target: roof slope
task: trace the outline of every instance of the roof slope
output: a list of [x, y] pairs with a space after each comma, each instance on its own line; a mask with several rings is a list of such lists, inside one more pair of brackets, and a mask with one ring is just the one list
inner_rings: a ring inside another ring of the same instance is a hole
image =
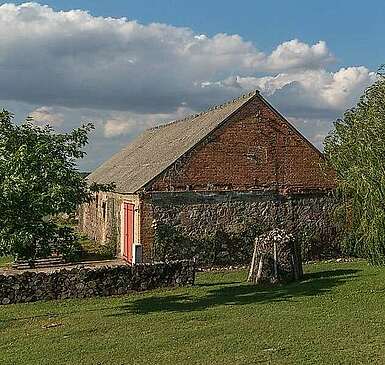
[[194, 115], [181, 120], [149, 129], [144, 132], [128, 145], [109, 160], [104, 163], [91, 174], [88, 177], [88, 182], [105, 183], [115, 182], [116, 186], [116, 191], [123, 193], [133, 193], [137, 191], [161, 173], [192, 148], [247, 102], [255, 96], [258, 92], [253, 92], [232, 101], [210, 109], [209, 111]]

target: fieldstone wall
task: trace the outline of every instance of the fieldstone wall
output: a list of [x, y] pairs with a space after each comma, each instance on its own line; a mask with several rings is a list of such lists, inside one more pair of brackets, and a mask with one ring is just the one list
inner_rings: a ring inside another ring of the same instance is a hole
[[54, 270], [30, 270], [21, 272], [13, 271], [6, 271], [0, 272], [0, 304], [7, 304], [71, 298], [83, 298], [101, 296], [121, 295], [134, 291], [140, 291], [164, 287], [190, 285], [194, 284], [195, 271], [194, 262], [185, 260], [165, 263], [141, 264], [131, 266], [123, 263], [111, 266], [87, 267], [75, 266], [71, 268], [66, 268]]
[[[219, 232], [231, 237], [244, 235], [249, 227], [258, 226], [266, 230], [278, 227], [296, 235], [301, 244], [303, 259], [309, 260], [335, 256], [339, 254], [339, 249], [336, 230], [332, 217], [334, 206], [334, 199], [330, 194], [309, 192], [300, 194], [284, 195], [271, 192], [182, 192], [152, 193], [145, 198], [145, 204], [151, 207], [152, 214], [150, 218], [155, 226], [165, 225], [179, 231], [187, 238], [187, 244], [191, 245], [194, 239], [199, 240]], [[233, 249], [223, 242], [223, 247], [216, 248], [222, 257], [246, 250], [246, 254], [241, 255], [240, 260], [249, 261], [252, 253], [252, 247], [246, 247], [238, 238], [238, 248]], [[242, 263], [234, 260], [229, 263]], [[153, 252], [156, 258], [156, 246]], [[180, 248], [186, 252], [185, 248]]]
[[255, 236], [273, 228], [281, 228], [295, 235], [300, 241], [303, 260], [316, 260], [339, 256], [340, 252], [336, 227], [333, 221], [332, 213], [334, 209], [335, 201], [330, 193], [309, 191], [295, 194], [283, 195], [277, 192], [260, 190], [247, 192], [224, 191], [220, 192], [210, 191], [201, 192], [187, 191], [148, 192], [133, 196], [127, 196], [111, 193], [101, 195], [97, 201], [83, 205], [79, 211], [79, 229], [102, 245], [110, 242], [117, 248], [115, 253], [120, 254], [120, 208], [122, 201], [132, 201], [135, 206], [134, 242], [142, 245], [144, 262], [163, 261], [165, 257], [159, 254], [159, 246], [156, 241], [156, 228], [162, 226], [170, 227], [167, 240], [173, 240], [176, 232], [178, 236], [173, 245], [168, 241], [166, 249], [171, 252], [166, 259], [175, 260], [197, 258], [198, 264], [209, 265], [236, 265], [250, 262]]

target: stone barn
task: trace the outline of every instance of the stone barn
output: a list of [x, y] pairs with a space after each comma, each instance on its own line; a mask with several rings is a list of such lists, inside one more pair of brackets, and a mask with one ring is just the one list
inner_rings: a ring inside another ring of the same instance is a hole
[[197, 256], [203, 261], [218, 262], [236, 262], [248, 260], [252, 252], [252, 242], [244, 238], [257, 228], [277, 226], [299, 231], [305, 245], [303, 249], [308, 258], [325, 254], [333, 250], [334, 231], [329, 216], [332, 199], [329, 193], [334, 187], [334, 173], [325, 168], [323, 155], [276, 110], [256, 91], [200, 113], [163, 125], [148, 129], [122, 150], [88, 176], [90, 182], [117, 184], [114, 192], [96, 194], [94, 201], [79, 208], [79, 229], [101, 244], [116, 244], [116, 253], [130, 262], [148, 261]]

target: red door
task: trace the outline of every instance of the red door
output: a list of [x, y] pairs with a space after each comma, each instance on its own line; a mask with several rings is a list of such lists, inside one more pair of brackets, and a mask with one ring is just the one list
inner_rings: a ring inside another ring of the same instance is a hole
[[132, 250], [134, 238], [134, 205], [129, 203], [123, 203], [124, 213], [124, 222], [123, 232], [124, 238], [123, 257], [127, 262], [132, 262]]

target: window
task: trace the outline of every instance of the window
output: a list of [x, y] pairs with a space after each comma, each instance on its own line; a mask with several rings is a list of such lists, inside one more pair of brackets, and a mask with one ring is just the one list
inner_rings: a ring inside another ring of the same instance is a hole
[[106, 214], [107, 206], [106, 202], [102, 202], [102, 213], [103, 219], [105, 222], [106, 218]]

